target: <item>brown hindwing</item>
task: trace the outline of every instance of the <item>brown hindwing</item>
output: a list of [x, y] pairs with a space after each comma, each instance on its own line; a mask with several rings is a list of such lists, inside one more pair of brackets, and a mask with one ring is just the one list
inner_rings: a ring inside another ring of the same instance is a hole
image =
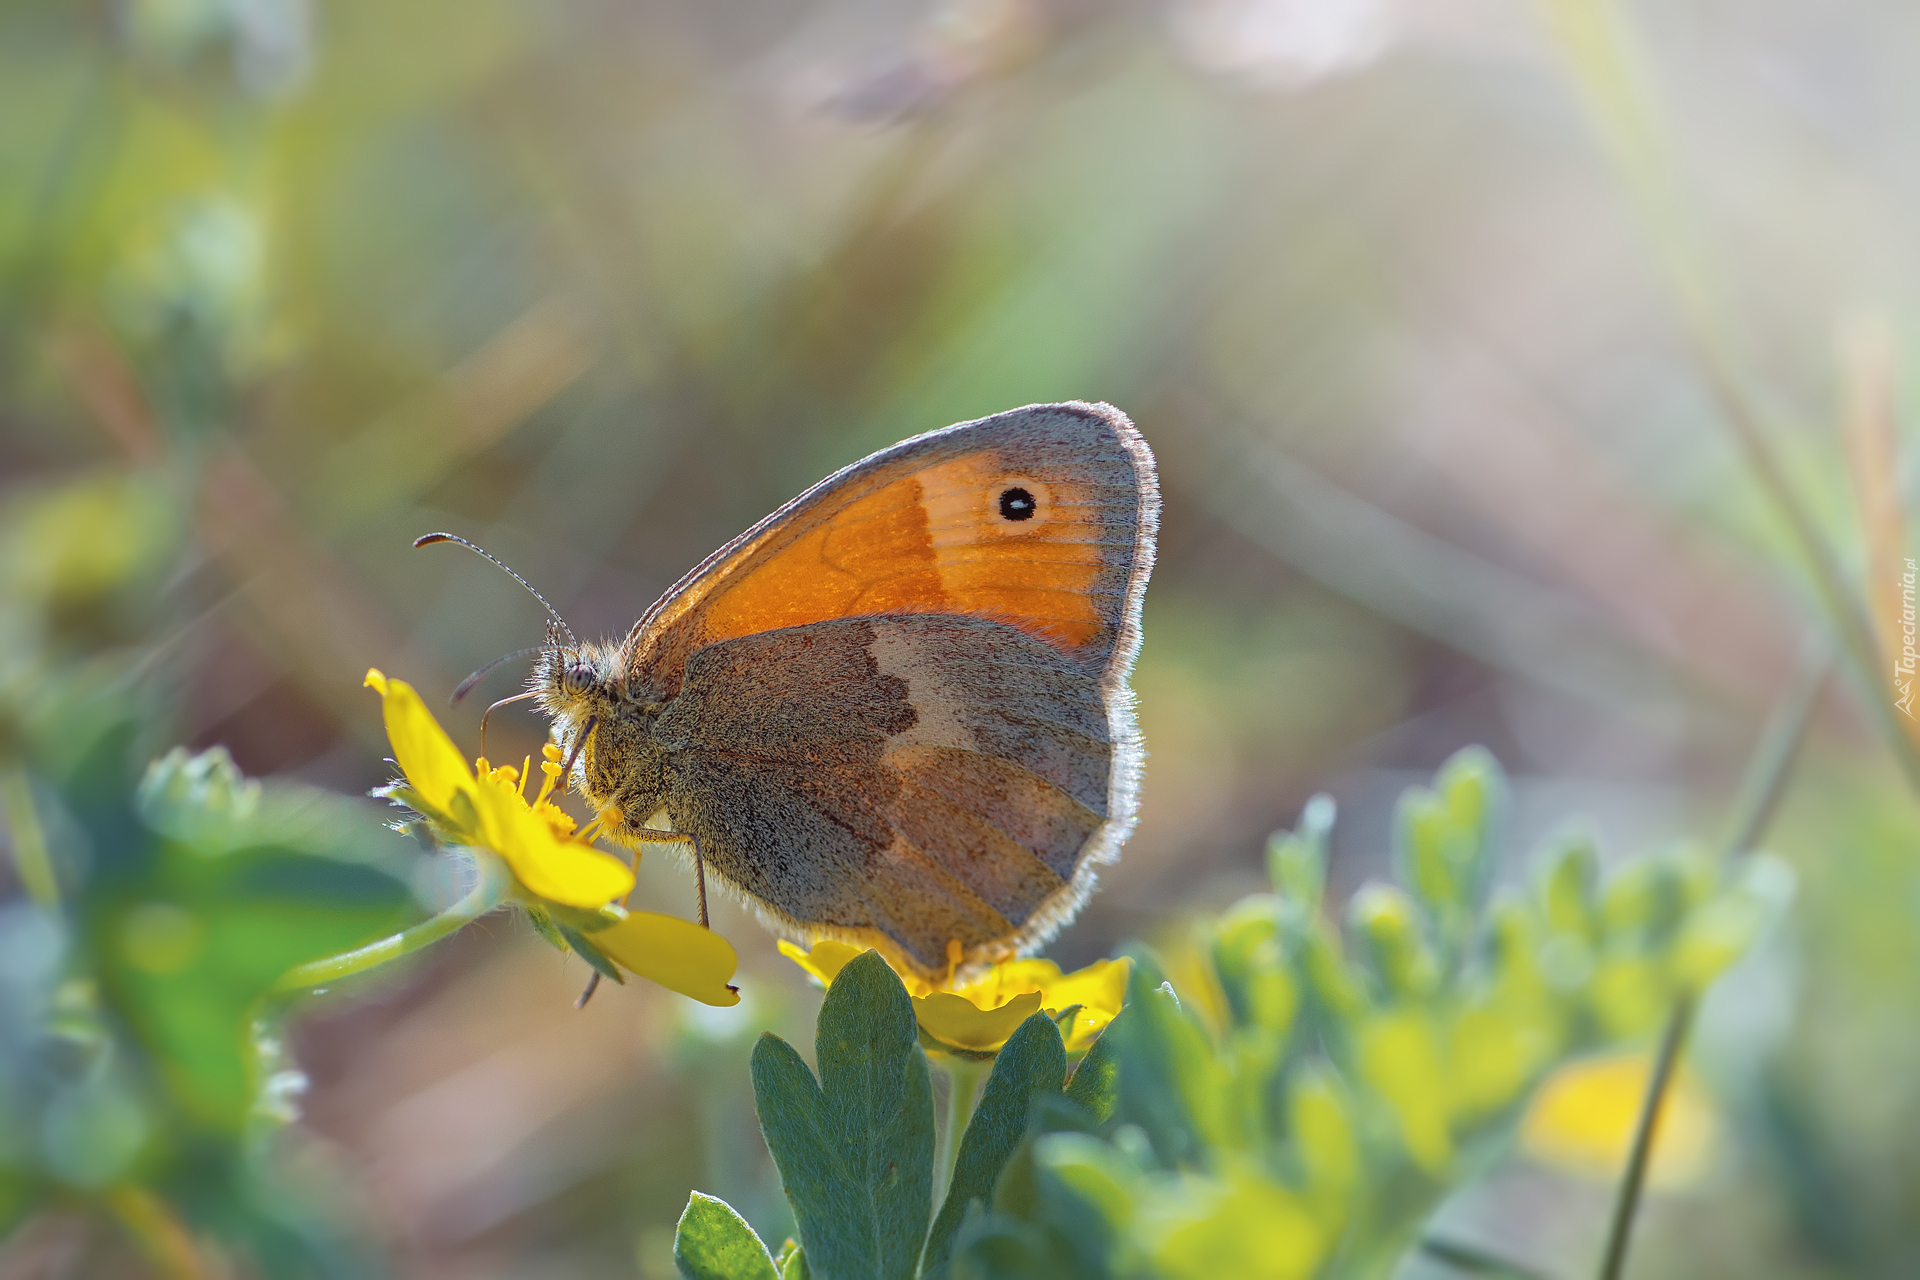
[[1098, 682], [1043, 642], [1013, 627], [974, 618], [928, 615], [826, 622], [728, 641], [696, 653], [680, 695], [655, 727], [671, 776], [664, 804], [673, 827], [699, 836], [709, 867], [793, 933], [860, 937], [929, 972], [942, 968], [950, 938], [976, 959], [1004, 951], [1075, 879], [1081, 854], [1107, 817], [1112, 751]]

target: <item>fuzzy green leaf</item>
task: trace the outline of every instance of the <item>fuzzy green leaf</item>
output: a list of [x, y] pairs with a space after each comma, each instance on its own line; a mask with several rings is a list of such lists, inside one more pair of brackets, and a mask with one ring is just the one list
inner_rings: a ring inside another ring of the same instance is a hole
[[981, 1100], [960, 1143], [951, 1187], [929, 1235], [922, 1263], [922, 1275], [930, 1280], [946, 1276], [953, 1239], [970, 1202], [988, 1203], [1002, 1170], [1027, 1131], [1029, 1114], [1035, 1094], [1060, 1094], [1065, 1079], [1066, 1057], [1058, 1026], [1044, 1012], [1031, 1015], [1010, 1037], [998, 1055]]
[[831, 985], [817, 1022], [818, 1081], [790, 1045], [768, 1033], [756, 1046], [751, 1067], [761, 1125], [794, 1212], [809, 1271], [831, 1277], [913, 1277], [930, 1217], [934, 1135], [930, 1081], [910, 1001], [901, 983], [876, 953], [869, 952], [848, 963]]
[[674, 1259], [680, 1274], [688, 1280], [780, 1280], [773, 1260], [750, 1225], [722, 1200], [693, 1191], [677, 1227], [674, 1244]]
[[1145, 1131], [1160, 1162], [1170, 1167], [1203, 1165], [1212, 1149], [1232, 1145], [1247, 1136], [1233, 1134], [1227, 1107], [1228, 1081], [1205, 1030], [1181, 1004], [1149, 953], [1135, 953], [1125, 1018], [1110, 1026], [1101, 1039], [1111, 1039], [1120, 1065], [1119, 1114]]
[[[1103, 1033], [1093, 1044], [1075, 1070], [1065, 1089], [1066, 1096], [1089, 1110], [1098, 1121], [1104, 1123], [1113, 1114], [1118, 1086], [1119, 1063], [1107, 1034]], [[1108, 1031], [1128, 1015], [1123, 1010], [1108, 1027]]]

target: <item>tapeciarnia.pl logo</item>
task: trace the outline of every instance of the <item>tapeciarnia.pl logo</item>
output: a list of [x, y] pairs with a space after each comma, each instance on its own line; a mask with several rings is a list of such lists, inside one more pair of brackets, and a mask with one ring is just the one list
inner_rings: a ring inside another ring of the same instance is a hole
[[1914, 718], [1914, 676], [1916, 672], [1916, 663], [1920, 656], [1916, 651], [1916, 569], [1914, 559], [1907, 558], [1902, 579], [1900, 624], [1902, 632], [1902, 652], [1894, 667], [1895, 688], [1898, 695], [1896, 706], [1910, 718]]

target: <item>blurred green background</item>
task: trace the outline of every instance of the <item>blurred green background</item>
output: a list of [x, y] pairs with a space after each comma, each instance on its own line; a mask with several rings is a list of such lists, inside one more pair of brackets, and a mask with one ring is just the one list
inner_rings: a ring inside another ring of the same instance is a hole
[[[1075, 966], [1257, 887], [1262, 839], [1322, 789], [1338, 799], [1335, 897], [1385, 868], [1392, 799], [1466, 742], [1486, 743], [1514, 777], [1510, 866], [1577, 813], [1612, 856], [1716, 839], [1764, 717], [1827, 628], [1792, 539], [1726, 431], [1684, 302], [1698, 289], [1743, 395], [1767, 413], [1786, 467], [1862, 595], [1895, 607], [1915, 470], [1906, 436], [1920, 182], [1913, 160], [1920, 15], [1864, 0], [1639, 5], [1620, 17], [1678, 180], [1684, 243], [1641, 232], [1649, 191], [1615, 168], [1579, 90], [1579, 0], [964, 0], [941, 4], [285, 0], [0, 2], [0, 773], [11, 856], [0, 874], [0, 1275], [181, 1275], [180, 1232], [231, 1275], [670, 1276], [671, 1226], [692, 1186], [724, 1196], [777, 1241], [786, 1211], [753, 1123], [745, 1050], [762, 1027], [804, 1037], [818, 999], [743, 912], [715, 916], [742, 953], [744, 1006], [708, 1011], [637, 983], [572, 1010], [583, 972], [503, 916], [306, 1013], [283, 1046], [291, 1129], [247, 1108], [240, 1022], [265, 977], [445, 904], [445, 873], [357, 797], [389, 776], [370, 664], [443, 698], [463, 673], [540, 637], [538, 605], [476, 557], [407, 545], [431, 529], [473, 537], [530, 578], [583, 634], [618, 633], [686, 567], [828, 471], [906, 435], [1037, 400], [1104, 399], [1131, 414], [1158, 454], [1167, 504], [1136, 686], [1150, 755], [1139, 832], [1054, 957]], [[1722, 1126], [1712, 1170], [1649, 1204], [1635, 1275], [1910, 1275], [1920, 1264], [1920, 944], [1914, 800], [1876, 735], [1893, 683], [1840, 677], [1828, 689], [1770, 845], [1801, 877], [1793, 918], [1715, 990], [1693, 1056]], [[1585, 1273], [1604, 1225], [1608, 1188], [1518, 1155], [1447, 1209], [1462, 1231], [1557, 1276]], [[224, 746], [261, 793], [202, 763], [138, 780], [172, 746]], [[541, 726], [516, 708], [493, 718], [495, 759], [537, 752]], [[651, 906], [691, 916], [690, 881], [652, 860], [641, 878]], [[509, 665], [445, 722], [475, 752], [480, 709], [517, 683]], [[217, 832], [169, 827], [168, 795], [194, 793], [225, 815]]]

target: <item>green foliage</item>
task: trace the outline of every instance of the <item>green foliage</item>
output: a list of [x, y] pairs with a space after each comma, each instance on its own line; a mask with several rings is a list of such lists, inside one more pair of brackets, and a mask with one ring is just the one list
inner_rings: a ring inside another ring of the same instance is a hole
[[[1602, 884], [1591, 840], [1571, 833], [1548, 848], [1527, 892], [1490, 892], [1506, 784], [1492, 757], [1477, 749], [1459, 754], [1401, 803], [1396, 883], [1364, 885], [1336, 929], [1321, 903], [1332, 803], [1316, 798], [1296, 831], [1275, 836], [1268, 854], [1276, 892], [1249, 897], [1199, 928], [1183, 954], [1184, 998], [1154, 951], [1135, 953], [1127, 1004], [1068, 1081], [1058, 1028], [1042, 1014], [1028, 1019], [998, 1055], [979, 1107], [960, 1142], [951, 1186], [918, 1258], [926, 1278], [1155, 1276], [1167, 1280], [1387, 1275], [1442, 1197], [1500, 1153], [1532, 1085], [1567, 1058], [1641, 1033], [1738, 955], [1779, 896], [1770, 864], [1728, 884], [1687, 855], [1629, 861]], [[852, 962], [831, 987], [820, 1015], [820, 1083], [788, 1044], [766, 1035], [753, 1060], [760, 1116], [814, 1270], [831, 1276], [909, 1276], [926, 1213], [933, 1130], [924, 1063], [904, 990], [876, 954]], [[751, 1238], [725, 1207], [699, 1197], [681, 1226], [685, 1258], [718, 1230]], [[684, 1275], [761, 1275], [771, 1262], [756, 1243], [732, 1272], [682, 1266]]]
[[1118, 1064], [1104, 1035], [1091, 1047], [1073, 1072], [1064, 1095], [1098, 1121], [1104, 1121], [1111, 1117], [1116, 1102], [1118, 1079]]
[[255, 1167], [257, 1120], [284, 1120], [303, 1083], [295, 1072], [274, 1070], [277, 1045], [257, 1059], [252, 1043], [263, 996], [288, 966], [377, 937], [414, 913], [404, 879], [411, 858], [405, 841], [380, 827], [374, 806], [291, 784], [246, 780], [222, 749], [193, 756], [175, 750], [118, 795], [98, 792], [99, 770], [9, 796], [9, 821], [18, 825], [26, 810], [51, 834], [46, 848], [60, 892], [59, 900], [6, 909], [5, 1007], [28, 1016], [0, 1033], [0, 1130], [25, 1139], [0, 1145], [9, 1217], [59, 1197], [125, 1196], [129, 1186], [155, 1190], [158, 1204], [193, 1205], [276, 1274], [310, 1275], [359, 1265], [333, 1247], [317, 1248], [307, 1216]]
[[[1090, 1131], [1112, 1109], [1116, 1067], [1102, 1037], [1069, 1080], [1060, 1029], [1043, 1013], [1028, 1017], [998, 1053], [979, 1103], [958, 1143], [952, 1178], [937, 1217], [931, 1211], [934, 1122], [928, 1068], [905, 987], [877, 954], [869, 952], [850, 962], [835, 979], [821, 1008], [817, 1031], [818, 1080], [793, 1048], [772, 1033], [763, 1036], [753, 1052], [753, 1078], [761, 1124], [798, 1224], [799, 1248], [772, 1259], [744, 1247], [751, 1231], [721, 1202], [695, 1194], [676, 1236], [676, 1258], [684, 1276], [759, 1276], [761, 1264], [782, 1267], [782, 1279], [807, 1272], [824, 1276], [947, 1277], [951, 1253], [1005, 1185], [1009, 1164], [1029, 1168], [1033, 1116], [1041, 1111]], [[723, 1252], [733, 1270], [715, 1269]]]
[[1031, 1173], [1007, 1173], [1026, 1187], [961, 1232], [954, 1275], [1369, 1276], [1389, 1272], [1442, 1195], [1497, 1154], [1530, 1087], [1559, 1060], [1643, 1029], [1683, 990], [1697, 989], [1743, 948], [1769, 904], [1750, 883], [1722, 885], [1687, 858], [1637, 860], [1598, 887], [1591, 845], [1573, 839], [1550, 851], [1532, 894], [1488, 896], [1504, 783], [1490, 756], [1475, 750], [1450, 760], [1431, 790], [1413, 789], [1401, 802], [1398, 884], [1364, 886], [1349, 905], [1344, 933], [1351, 957], [1319, 906], [1329, 805], [1316, 802], [1299, 832], [1276, 836], [1270, 855], [1276, 894], [1251, 897], [1200, 929], [1189, 950], [1190, 1000], [1181, 997], [1152, 953], [1137, 954], [1127, 1010], [1102, 1040], [1120, 1069], [1114, 1116], [1090, 1134], [1069, 1121], [1040, 1122], [1030, 1146]]
[[278, 976], [293, 965], [364, 941], [405, 922], [407, 895], [393, 877], [366, 862], [370, 850], [340, 841], [343, 807], [364, 821], [363, 806], [283, 784], [267, 788], [243, 778], [222, 749], [193, 758], [178, 750], [151, 766], [137, 793], [138, 812], [160, 838], [149, 877], [122, 885], [96, 907], [104, 982], [188, 1113], [203, 1123], [238, 1133], [254, 1104], [247, 1033], [254, 1007]]
[[970, 1205], [989, 1202], [1002, 1169], [1026, 1133], [1032, 1099], [1038, 1094], [1059, 1095], [1066, 1080], [1067, 1061], [1058, 1026], [1043, 1013], [1030, 1016], [1000, 1050], [980, 1102], [959, 1145], [951, 1184], [927, 1240], [921, 1264], [922, 1276], [945, 1277], [953, 1237]]
[[677, 1226], [674, 1243], [674, 1260], [682, 1275], [694, 1280], [781, 1280], [775, 1261], [748, 1223], [721, 1200], [694, 1192]]
[[934, 1137], [931, 1086], [910, 1000], [898, 979], [875, 953], [854, 959], [835, 979], [819, 1015], [816, 1046], [820, 1069], [819, 1081], [790, 1045], [768, 1032], [753, 1051], [753, 1080], [763, 1128], [797, 1219], [799, 1238], [812, 1268], [827, 1276], [913, 1276], [925, 1237], [930, 1206]]

